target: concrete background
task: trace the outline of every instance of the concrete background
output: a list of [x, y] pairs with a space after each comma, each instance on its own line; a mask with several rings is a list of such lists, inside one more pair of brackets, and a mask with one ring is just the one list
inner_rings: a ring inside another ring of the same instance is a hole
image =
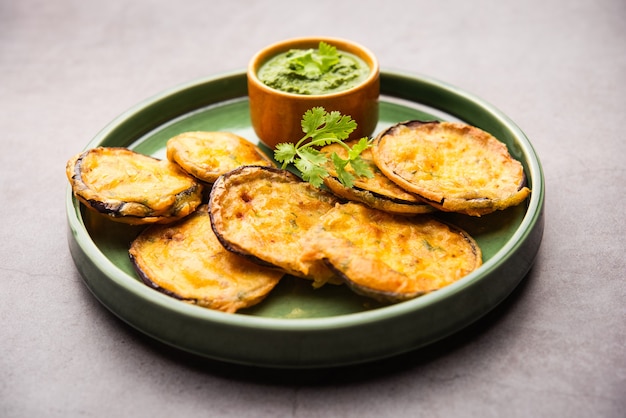
[[[626, 263], [625, 188], [626, 4], [623, 0], [467, 1], [458, 0], [395, 2], [324, 0], [313, 2], [277, 1], [160, 1], [0, 0], [0, 218], [3, 222], [0, 259], [0, 417], [206, 416], [235, 417], [405, 417], [626, 417]], [[97, 302], [84, 285], [69, 255], [64, 202], [67, 188], [64, 167], [68, 158], [82, 149], [108, 122], [135, 104], [163, 90], [205, 76], [244, 68], [251, 56], [263, 46], [286, 38], [319, 34], [353, 39], [371, 48], [384, 68], [427, 75], [457, 86], [488, 101], [509, 115], [528, 135], [543, 164], [547, 186], [545, 234], [535, 267], [512, 297], [484, 320], [443, 342], [395, 359], [348, 370], [307, 373], [257, 373], [250, 369], [199, 360], [160, 345], [124, 325]]]

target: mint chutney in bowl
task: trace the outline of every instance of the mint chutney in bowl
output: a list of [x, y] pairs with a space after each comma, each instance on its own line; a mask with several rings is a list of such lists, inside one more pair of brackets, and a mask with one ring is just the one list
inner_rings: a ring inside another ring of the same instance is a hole
[[267, 86], [288, 93], [311, 95], [326, 95], [350, 89], [365, 81], [370, 73], [370, 68], [367, 63], [356, 55], [343, 51], [339, 51], [336, 47], [321, 40], [317, 48], [299, 49], [292, 49], [274, 56], [259, 67], [257, 74], [258, 78]]
[[250, 60], [247, 71], [247, 83], [252, 126], [259, 139], [270, 148], [281, 142], [296, 142], [303, 136], [301, 123], [302, 115], [309, 109], [320, 106], [329, 111], [337, 111], [352, 118], [358, 124], [350, 137], [354, 139], [372, 135], [378, 121], [378, 102], [380, 86], [378, 61], [371, 51], [351, 41], [336, 38], [312, 37], [286, 40], [269, 46], [261, 50]]

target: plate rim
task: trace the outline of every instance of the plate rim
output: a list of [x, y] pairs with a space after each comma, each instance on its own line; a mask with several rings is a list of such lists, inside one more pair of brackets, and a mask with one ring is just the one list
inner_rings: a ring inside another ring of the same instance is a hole
[[[361, 312], [315, 318], [282, 318], [264, 317], [240, 314], [228, 314], [180, 302], [151, 289], [136, 279], [127, 280], [129, 275], [109, 260], [91, 239], [80, 215], [80, 204], [75, 198], [69, 185], [66, 192], [66, 207], [69, 230], [68, 237], [74, 261], [84, 281], [99, 301], [120, 318], [136, 327], [123, 313], [117, 312], [104, 302], [80, 265], [87, 258], [105, 277], [147, 303], [192, 319], [243, 330], [293, 332], [298, 333], [320, 332], [351, 328], [367, 323], [383, 322], [421, 310], [448, 298], [460, 294], [503, 267], [528, 238], [535, 228], [541, 227], [539, 244], [543, 230], [543, 208], [545, 193], [545, 182], [540, 161], [530, 141], [521, 129], [508, 116], [486, 101], [466, 91], [431, 77], [400, 71], [381, 70], [381, 94], [386, 94], [385, 85], [391, 83], [420, 82], [441, 92], [472, 103], [483, 111], [488, 113], [514, 133], [515, 140], [521, 142], [532, 190], [522, 221], [509, 240], [488, 260], [477, 270], [460, 280], [442, 289], [405, 302]], [[228, 82], [245, 77], [245, 71], [233, 71], [193, 80], [165, 90], [136, 104], [111, 121], [86, 145], [85, 149], [97, 146], [130, 118], [153, 104], [202, 85], [224, 81]], [[491, 310], [507, 297], [523, 279], [534, 262], [538, 250], [538, 246], [525, 271], [505, 296], [486, 311]], [[304, 365], [298, 362], [283, 365], [275, 361], [272, 366], [300, 367]], [[239, 363], [249, 363], [247, 359], [237, 359], [223, 358], [223, 360]], [[169, 344], [189, 352], [195, 350], [164, 340]], [[160, 339], [158, 335], [147, 332], [139, 327], [140, 331], [146, 332], [154, 338]], [[200, 352], [196, 354], [217, 358], [218, 356]], [[324, 365], [333, 363], [330, 359], [317, 365]], [[354, 361], [359, 362], [373, 360], [368, 358]], [[341, 364], [349, 362], [342, 359]], [[182, 110], [181, 116], [188, 111]]]

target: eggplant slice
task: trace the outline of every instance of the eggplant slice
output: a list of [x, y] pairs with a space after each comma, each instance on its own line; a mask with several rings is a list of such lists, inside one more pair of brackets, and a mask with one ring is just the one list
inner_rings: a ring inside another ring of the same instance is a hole
[[278, 283], [283, 275], [280, 271], [260, 266], [224, 249], [213, 232], [206, 204], [202, 205], [191, 215], [175, 223], [168, 225], [153, 225], [148, 227], [132, 242], [129, 252], [130, 257], [140, 278], [149, 286], [175, 298], [207, 308], [232, 313], [259, 303]]
[[[370, 147], [361, 153], [361, 157], [374, 175], [370, 178], [362, 176], [356, 177], [352, 188], [344, 186], [339, 180], [333, 164], [329, 162], [326, 167], [330, 175], [324, 178], [324, 185], [337, 196], [346, 200], [361, 202], [373, 208], [401, 215], [412, 215], [430, 213], [437, 210], [413, 194], [409, 193], [387, 178], [374, 163]], [[348, 156], [348, 151], [342, 146], [336, 143], [323, 147], [320, 151], [329, 157], [334, 153], [345, 160]], [[354, 175], [352, 168], [348, 164], [347, 171]], [[350, 141], [345, 144], [352, 147], [355, 141]]]
[[410, 217], [394, 215], [356, 203], [351, 202], [337, 206], [323, 216], [318, 226], [314, 228], [303, 238], [303, 246], [308, 250], [302, 255], [303, 261], [323, 260], [333, 271], [337, 273], [354, 292], [387, 303], [401, 302], [437, 290], [462, 278], [482, 265], [482, 254], [480, 248], [471, 236], [457, 227], [442, 222], [429, 215]]
[[167, 159], [178, 164], [187, 172], [196, 178], [206, 183], [214, 183], [219, 176], [240, 166], [246, 165], [275, 166], [274, 162], [258, 147], [244, 138], [229, 132], [211, 132], [197, 131], [182, 133], [168, 140], [166, 148]]
[[479, 216], [520, 204], [530, 193], [521, 163], [511, 157], [505, 145], [490, 134], [476, 127], [460, 123], [410, 121], [397, 124], [382, 132], [376, 137], [372, 149], [374, 162], [388, 178], [410, 193], [414, 193], [440, 210], [463, 213], [474, 216]]
[[195, 211], [202, 202], [203, 185], [175, 164], [165, 160], [160, 160], [122, 147], [98, 147], [83, 152], [70, 159], [66, 166], [66, 173], [74, 194], [86, 207], [115, 221], [132, 224], [169, 223], [186, 216]]
[[244, 256], [262, 265], [278, 267], [290, 275], [313, 280], [313, 286], [318, 287], [326, 283], [341, 283], [322, 261], [300, 262], [300, 256], [303, 251], [300, 239], [310, 228], [316, 224], [322, 215], [331, 209], [337, 201], [336, 197], [328, 192], [312, 186], [289, 171], [270, 167], [244, 166], [222, 175], [214, 184], [210, 194], [209, 209], [214, 232], [224, 247], [231, 251]]

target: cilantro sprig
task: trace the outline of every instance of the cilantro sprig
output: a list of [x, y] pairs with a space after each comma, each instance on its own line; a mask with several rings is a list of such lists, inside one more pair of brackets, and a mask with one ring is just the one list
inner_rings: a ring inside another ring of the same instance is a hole
[[[335, 152], [331, 155], [330, 160], [337, 174], [337, 178], [345, 186], [351, 188], [357, 176], [373, 177], [373, 174], [367, 164], [362, 159], [360, 154], [371, 146], [371, 140], [365, 137], [361, 139], [351, 147], [344, 142], [358, 125], [349, 115], [343, 115], [337, 111], [328, 112], [322, 107], [315, 107], [306, 111], [303, 116], [301, 124], [304, 135], [297, 143], [278, 143], [274, 153], [274, 158], [281, 163], [283, 169], [292, 163], [300, 172], [304, 180], [317, 187], [321, 186], [324, 178], [330, 175], [326, 166], [329, 160], [328, 156], [317, 148], [334, 143], [339, 144], [347, 150], [348, 158], [344, 159]], [[346, 169], [349, 164], [354, 174]]]
[[318, 45], [318, 50], [311, 49], [300, 51], [289, 60], [289, 65], [295, 73], [309, 79], [315, 79], [328, 72], [334, 65], [338, 63], [340, 59], [340, 55], [336, 47], [322, 41]]

